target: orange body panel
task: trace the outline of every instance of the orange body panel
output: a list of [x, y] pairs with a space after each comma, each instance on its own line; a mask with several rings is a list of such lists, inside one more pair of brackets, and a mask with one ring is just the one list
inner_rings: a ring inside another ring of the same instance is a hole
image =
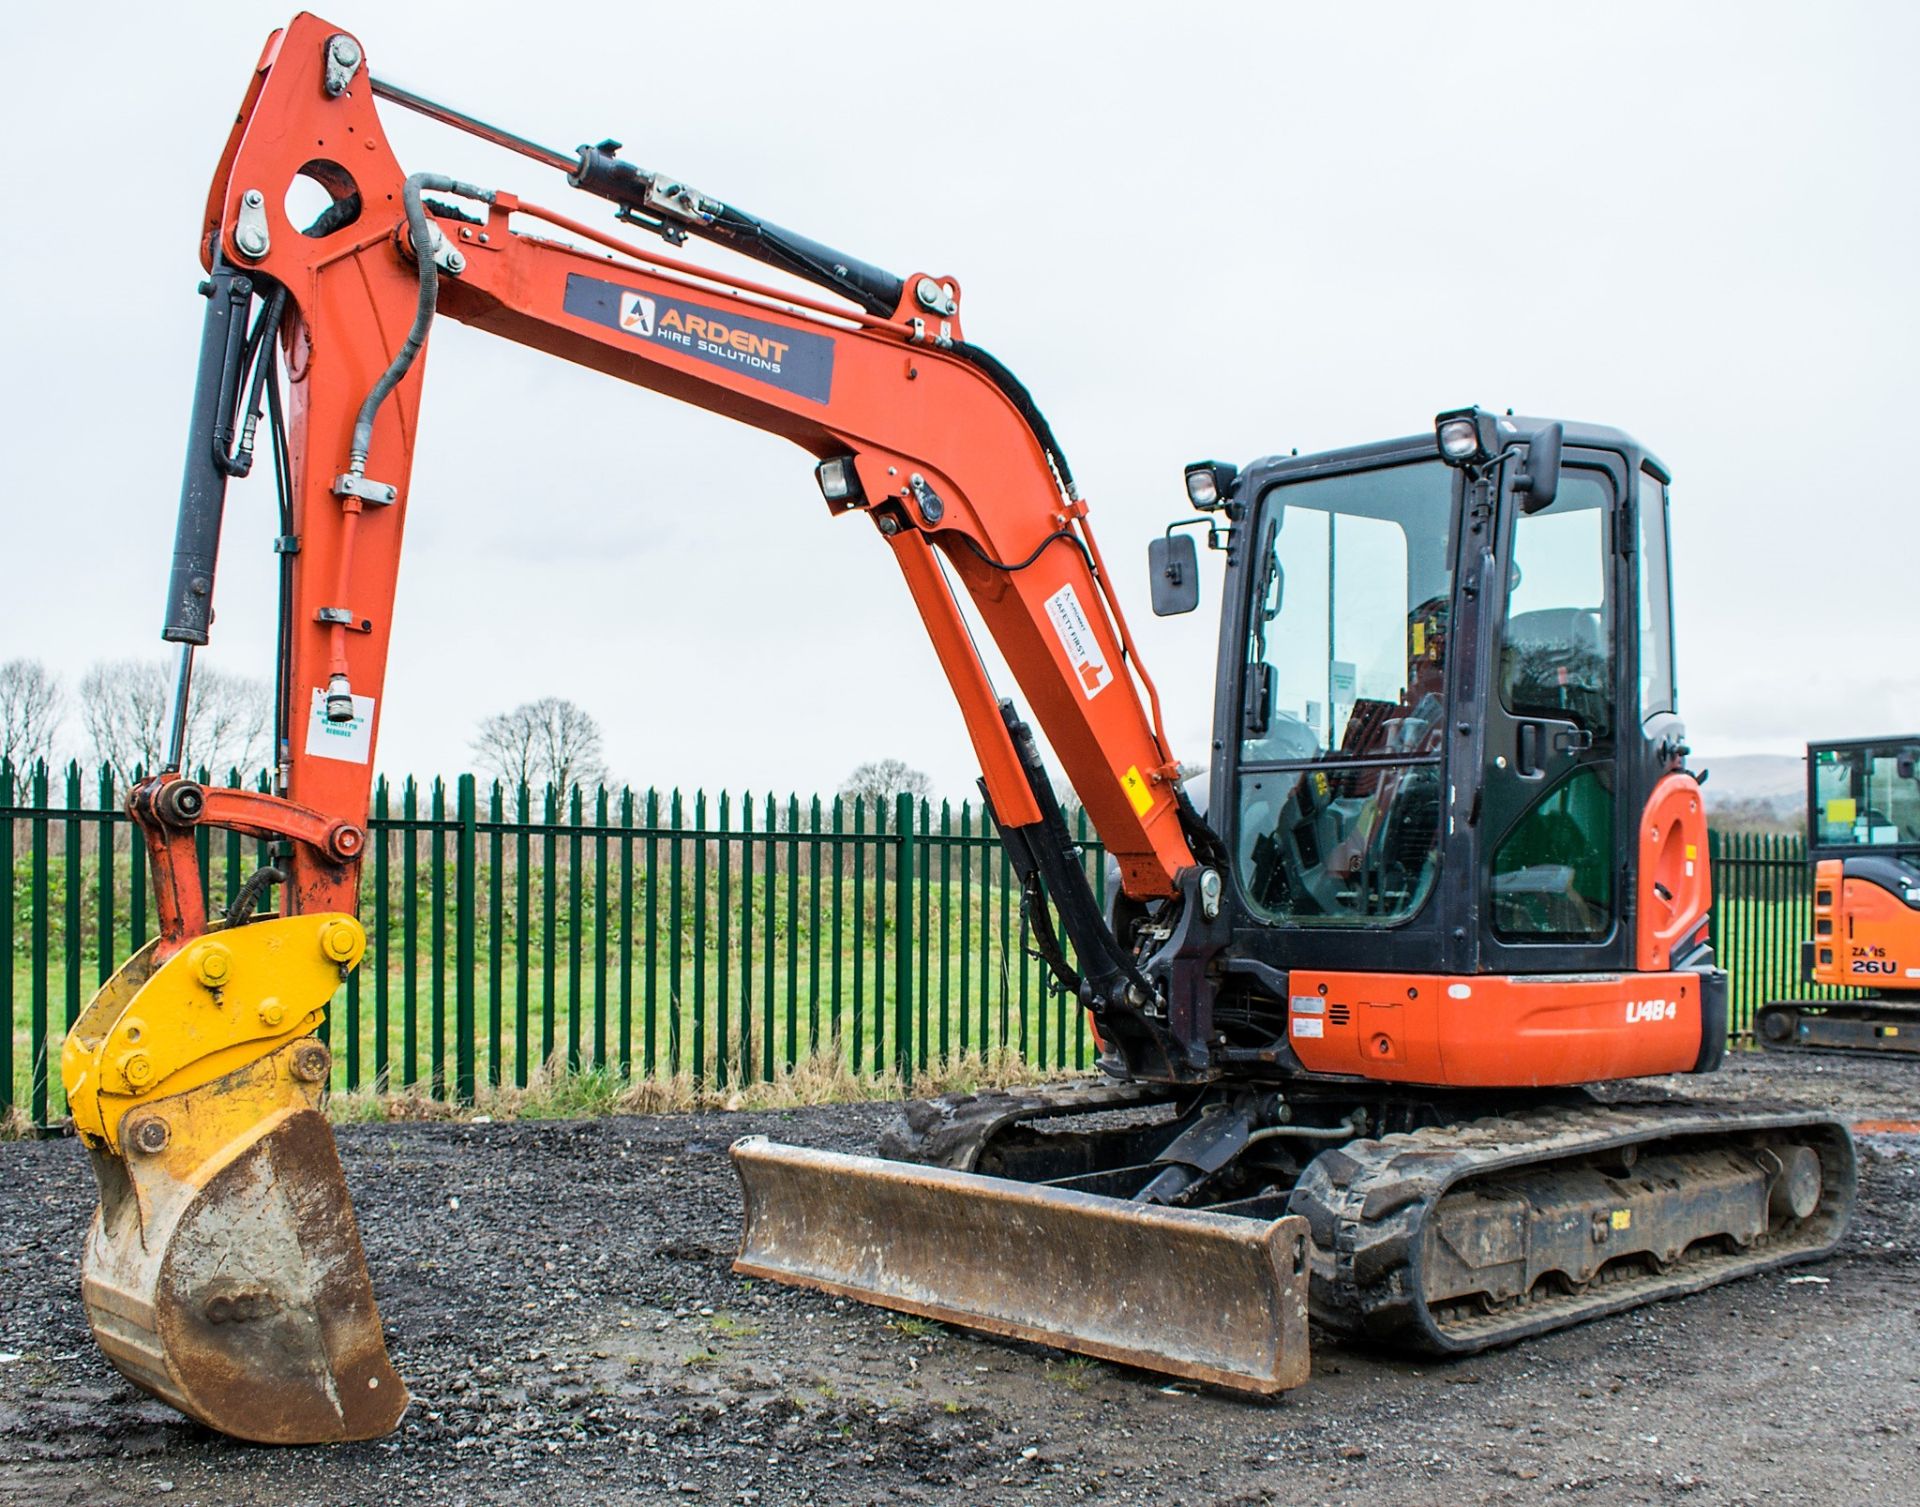
[[1637, 872], [1637, 913], [1636, 966], [1644, 972], [1654, 972], [1671, 967], [1674, 947], [1694, 932], [1711, 908], [1711, 887], [1707, 850], [1707, 826], [1699, 785], [1692, 774], [1672, 773], [1663, 777], [1653, 790], [1641, 819]]
[[1569, 976], [1494, 976], [1466, 978], [1432, 975], [1295, 971], [1291, 971], [1290, 1042], [1301, 1063], [1312, 1072], [1358, 1075], [1382, 1081], [1466, 1087], [1523, 1087], [1564, 1085], [1687, 1071], [1698, 1061], [1701, 1042], [1700, 981], [1692, 972]]
[[1865, 879], [1842, 877], [1842, 860], [1830, 859], [1816, 863], [1815, 879], [1813, 980], [1815, 984], [1872, 988], [1880, 991], [1920, 990], [1920, 913], [1881, 885]]

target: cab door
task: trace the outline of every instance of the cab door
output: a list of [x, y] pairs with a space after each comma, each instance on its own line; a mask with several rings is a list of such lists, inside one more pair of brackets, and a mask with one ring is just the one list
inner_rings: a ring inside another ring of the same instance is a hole
[[1522, 512], [1510, 481], [1501, 499], [1493, 583], [1480, 808], [1476, 825], [1480, 851], [1479, 948], [1482, 969], [1500, 974], [1612, 969], [1631, 966], [1630, 889], [1625, 859], [1632, 817], [1623, 810], [1620, 755], [1623, 711], [1622, 603], [1630, 603], [1617, 524], [1626, 478], [1620, 459], [1603, 453], [1569, 451], [1555, 500], [1535, 513]]

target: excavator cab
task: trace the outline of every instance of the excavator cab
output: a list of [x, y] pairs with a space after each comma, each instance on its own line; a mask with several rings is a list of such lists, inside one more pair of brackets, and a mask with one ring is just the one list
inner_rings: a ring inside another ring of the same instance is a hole
[[[1240, 473], [1226, 506], [1235, 530], [1226, 573], [1209, 811], [1231, 852], [1236, 945], [1275, 970], [1305, 967], [1450, 975], [1579, 973], [1644, 968], [1633, 903], [1643, 873], [1660, 880], [1668, 930], [1685, 918], [1661, 962], [1700, 973], [1707, 1015], [1725, 1019], [1707, 942], [1701, 826], [1689, 822], [1677, 866], [1637, 819], [1686, 750], [1675, 701], [1668, 589], [1666, 470], [1650, 452], [1619, 430], [1467, 412], [1454, 416], [1474, 447], [1456, 464], [1435, 432], [1323, 454], [1259, 460]], [[1278, 1039], [1284, 1024], [1252, 1004], [1237, 1034]]]

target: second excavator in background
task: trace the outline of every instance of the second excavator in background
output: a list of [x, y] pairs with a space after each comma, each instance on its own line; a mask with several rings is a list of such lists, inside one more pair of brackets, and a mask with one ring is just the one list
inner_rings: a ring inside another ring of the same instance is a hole
[[1857, 995], [1764, 1003], [1754, 1014], [1755, 1038], [1774, 1051], [1835, 1051], [1893, 1057], [1920, 1056], [1920, 734], [1811, 743], [1807, 752], [1807, 844], [1812, 869], [1813, 935], [1802, 943], [1802, 975], [1812, 985], [1860, 991]]

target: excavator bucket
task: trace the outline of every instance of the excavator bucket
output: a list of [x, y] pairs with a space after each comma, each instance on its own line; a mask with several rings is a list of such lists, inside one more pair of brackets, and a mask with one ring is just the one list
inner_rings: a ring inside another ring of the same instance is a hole
[[219, 1432], [261, 1443], [318, 1443], [377, 1437], [395, 1427], [409, 1398], [390, 1362], [332, 1132], [319, 1106], [331, 1065], [329, 1051], [309, 1034], [344, 968], [357, 961], [364, 940], [351, 917], [293, 917], [214, 932], [162, 963], [151, 943], [110, 980], [70, 1034], [62, 1065], [77, 1128], [90, 1151], [101, 1199], [81, 1261], [83, 1303], [99, 1347], [131, 1382]]
[[1304, 1383], [1309, 1371], [1307, 1225], [1299, 1216], [1267, 1221], [1156, 1206], [929, 1166], [794, 1147], [750, 1136], [731, 1148], [744, 1193], [745, 1224], [735, 1272], [851, 1297], [899, 1311], [1251, 1393], [1272, 1394]]

